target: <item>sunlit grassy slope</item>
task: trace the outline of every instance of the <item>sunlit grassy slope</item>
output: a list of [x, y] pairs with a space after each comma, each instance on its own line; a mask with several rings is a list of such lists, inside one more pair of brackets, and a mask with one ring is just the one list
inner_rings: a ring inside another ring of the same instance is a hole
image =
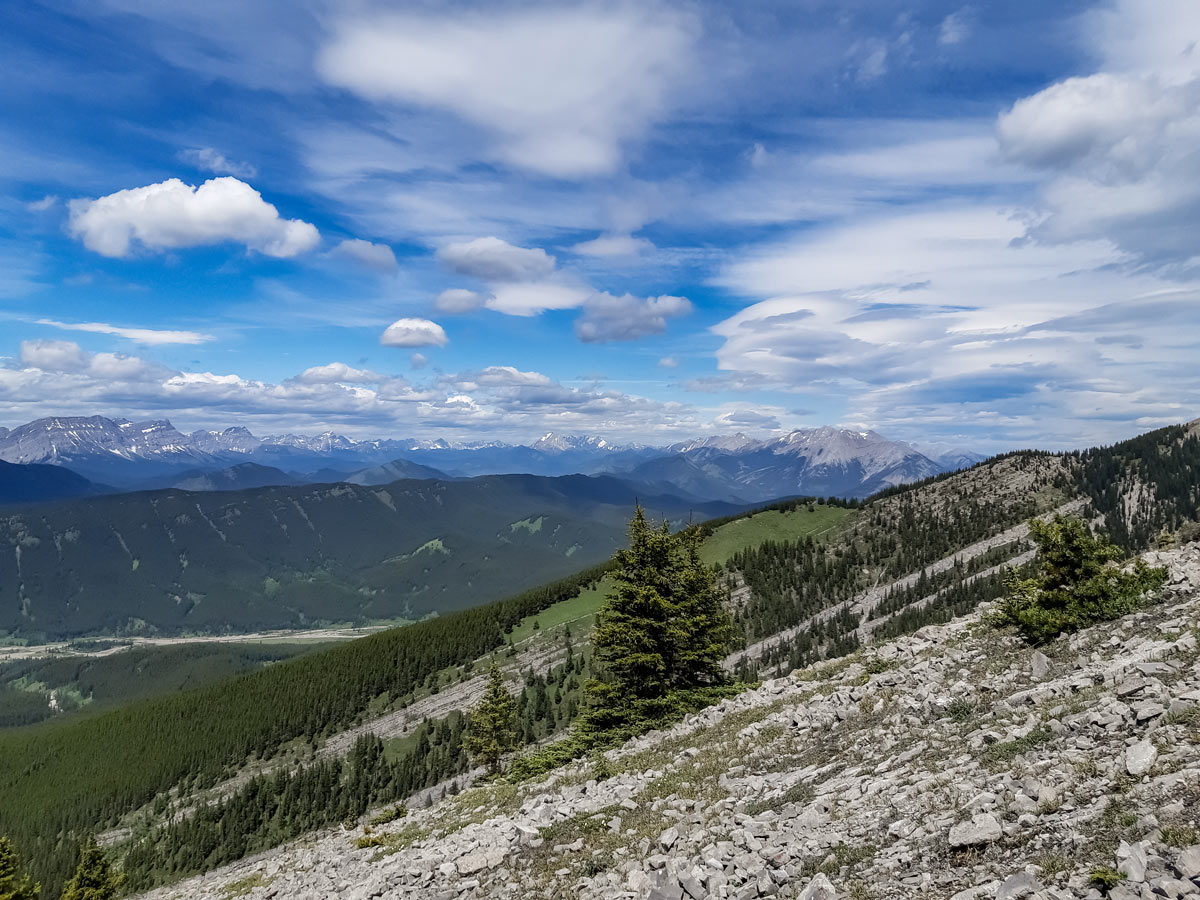
[[[814, 504], [811, 509], [804, 505], [785, 511], [771, 509], [721, 524], [704, 542], [701, 551], [704, 561], [710, 564], [727, 562], [736, 552], [756, 546], [767, 540], [795, 540], [809, 535], [824, 540], [836, 535], [845, 525], [853, 510], [839, 507]], [[522, 621], [511, 633], [512, 643], [518, 644], [534, 635], [535, 619], [539, 630], [545, 631], [569, 624], [574, 633], [590, 630], [595, 614], [614, 585], [607, 576], [592, 588], [586, 588], [573, 598], [556, 604]]]

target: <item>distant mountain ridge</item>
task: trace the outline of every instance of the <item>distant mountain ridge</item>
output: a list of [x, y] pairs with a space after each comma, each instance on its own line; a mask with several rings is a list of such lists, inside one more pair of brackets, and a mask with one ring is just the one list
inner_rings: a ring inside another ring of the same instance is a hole
[[[939, 451], [889, 439], [875, 432], [823, 427], [796, 430], [775, 438], [757, 439], [744, 434], [704, 436], [662, 447], [615, 443], [601, 436], [548, 433], [528, 445], [489, 441], [449, 441], [441, 438], [356, 440], [330, 431], [314, 436], [291, 434], [257, 436], [242, 426], [182, 433], [166, 420], [132, 421], [94, 417], [47, 417], [11, 430], [0, 430], [0, 461], [67, 466], [88, 479], [129, 488], [177, 486], [189, 490], [219, 490], [270, 484], [346, 481], [375, 485], [400, 478], [470, 477], [494, 474], [556, 475], [613, 473], [658, 491], [744, 504], [794, 495], [865, 496], [879, 489], [972, 465], [984, 458], [968, 450]], [[226, 471], [246, 463], [277, 470], [270, 477], [250, 469]]]
[[109, 492], [109, 488], [94, 483], [71, 471], [60, 466], [40, 464], [16, 464], [0, 461], [0, 505], [23, 504], [72, 499], [93, 496]]
[[652, 516], [675, 523], [734, 514], [744, 507], [666, 495], [648, 495], [640, 486], [609, 476], [496, 475], [464, 480], [403, 480], [376, 487], [342, 483], [257, 488], [230, 492], [166, 490], [116, 494], [38, 507], [8, 509], [0, 519], [0, 573], [0, 635], [58, 639], [92, 633], [156, 633], [244, 631], [419, 617], [489, 602], [605, 560], [623, 543], [631, 509], [639, 499]]

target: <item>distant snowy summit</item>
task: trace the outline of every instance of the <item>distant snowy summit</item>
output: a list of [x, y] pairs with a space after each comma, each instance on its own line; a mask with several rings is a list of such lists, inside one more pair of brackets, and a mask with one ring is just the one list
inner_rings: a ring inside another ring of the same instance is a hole
[[[612, 441], [602, 436], [547, 433], [529, 444], [413, 438], [358, 440], [330, 431], [315, 435], [285, 434], [258, 436], [242, 426], [182, 433], [166, 419], [137, 422], [92, 416], [43, 418], [10, 430], [0, 428], [0, 461], [22, 464], [43, 463], [65, 466], [99, 482], [130, 487], [258, 483], [269, 478], [276, 484], [297, 480], [349, 480], [353, 478], [468, 476], [487, 474], [524, 473], [543, 475], [610, 473], [660, 490], [704, 498], [750, 503], [793, 495], [862, 496], [882, 488], [969, 466], [984, 457], [961, 449], [937, 450], [886, 438], [876, 432], [823, 426], [763, 439], [742, 434], [702, 436], [660, 447]], [[231, 474], [228, 469], [250, 463], [277, 468], [277, 474], [242, 468]]]

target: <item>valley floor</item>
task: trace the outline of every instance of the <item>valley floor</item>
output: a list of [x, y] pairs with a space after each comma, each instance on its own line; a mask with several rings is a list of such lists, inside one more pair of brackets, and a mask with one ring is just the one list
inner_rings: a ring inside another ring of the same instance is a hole
[[242, 863], [145, 894], [146, 900], [439, 898], [542, 898], [692, 900], [776, 896], [808, 899], [1096, 900], [1102, 878], [1112, 898], [1200, 898], [1200, 543], [1149, 557], [1172, 570], [1164, 602], [1034, 651], [973, 615], [773, 681], [608, 753], [603, 781], [591, 761], [569, 766], [536, 783], [483, 785], [411, 813], [387, 825], [326, 832]]
[[[64, 641], [16, 646], [0, 646], [0, 662], [46, 658], [53, 656], [107, 656], [136, 647], [160, 647], [192, 644], [285, 643], [322, 643], [360, 638], [379, 631], [396, 626], [395, 622], [376, 626], [323, 628], [302, 630], [278, 630], [236, 634], [162, 637], [89, 637], [84, 644]], [[103, 648], [95, 650], [80, 649], [93, 642]]]

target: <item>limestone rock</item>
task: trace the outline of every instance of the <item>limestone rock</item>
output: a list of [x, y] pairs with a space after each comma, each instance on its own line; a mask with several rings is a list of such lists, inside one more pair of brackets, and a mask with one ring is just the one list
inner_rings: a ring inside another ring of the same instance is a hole
[[951, 827], [948, 838], [951, 849], [959, 849], [992, 843], [1000, 839], [1003, 835], [1003, 831], [997, 819], [991, 813], [978, 813], [968, 821], [959, 823]]

